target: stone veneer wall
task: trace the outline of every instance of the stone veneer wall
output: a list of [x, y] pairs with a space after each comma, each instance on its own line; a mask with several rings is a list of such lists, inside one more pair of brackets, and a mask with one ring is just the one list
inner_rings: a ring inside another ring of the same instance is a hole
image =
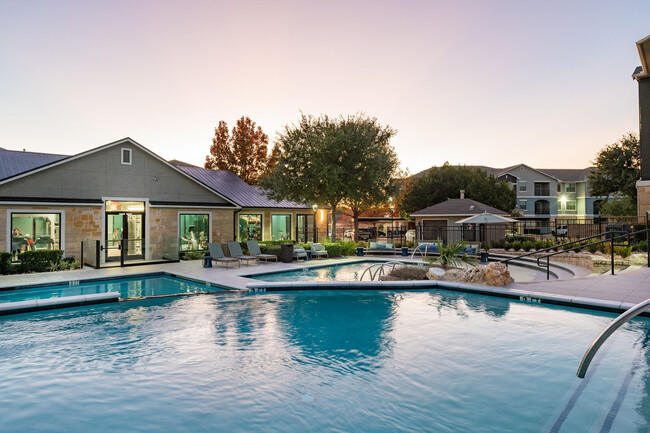
[[164, 208], [150, 207], [148, 220], [149, 224], [148, 232], [149, 238], [147, 243], [149, 251], [149, 258], [154, 260], [163, 258], [163, 252], [168, 251], [171, 242], [176, 242], [179, 235], [179, 212], [202, 214], [206, 213], [210, 214], [211, 222], [211, 242], [222, 242], [233, 241], [234, 235], [233, 210], [219, 209], [196, 209], [174, 208]]
[[53, 211], [63, 211], [65, 215], [65, 224], [62, 234], [65, 243], [64, 248], [64, 252], [65, 256], [73, 256], [79, 259], [81, 251], [81, 242], [88, 238], [93, 238], [100, 239], [102, 234], [102, 210], [101, 206], [80, 206], [76, 207], [70, 206], [32, 206], [10, 205], [2, 205], [0, 208], [0, 237], [3, 241], [0, 244], [0, 250], [6, 250], [6, 242], [7, 224], [12, 223], [7, 218], [7, 209], [32, 212], [37, 213], [50, 213]]
[[637, 214], [640, 216], [646, 216], [649, 211], [650, 213], [650, 180], [638, 180], [637, 183]]

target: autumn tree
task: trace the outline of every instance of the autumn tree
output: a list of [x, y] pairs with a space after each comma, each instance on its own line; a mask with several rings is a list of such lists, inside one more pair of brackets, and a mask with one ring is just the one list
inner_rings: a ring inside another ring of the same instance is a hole
[[389, 144], [389, 139], [396, 133], [393, 129], [379, 125], [377, 119], [360, 114], [332, 119], [325, 115], [318, 117], [303, 114], [297, 125], [286, 126], [284, 130], [279, 136], [276, 146], [279, 154], [276, 167], [266, 176], [262, 178], [261, 183], [269, 192], [270, 197], [277, 200], [286, 199], [301, 202], [312, 202], [329, 205], [333, 216], [331, 231], [334, 239], [336, 236], [336, 212], [344, 204], [355, 207], [357, 212], [366, 206], [383, 201], [389, 193], [392, 178], [399, 164], [394, 149]]
[[275, 165], [274, 156], [277, 152], [268, 153], [268, 136], [263, 132], [261, 127], [256, 125], [249, 117], [241, 117], [230, 132], [226, 121], [220, 121], [216, 128], [213, 143], [207, 156], [204, 167], [209, 169], [230, 170], [249, 184], [256, 184], [264, 173]]

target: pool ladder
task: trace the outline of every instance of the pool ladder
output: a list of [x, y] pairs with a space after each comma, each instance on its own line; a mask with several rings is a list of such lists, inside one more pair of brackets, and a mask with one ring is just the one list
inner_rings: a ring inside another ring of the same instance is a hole
[[390, 273], [394, 269], [396, 265], [404, 263], [400, 261], [395, 260], [393, 261], [384, 262], [380, 263], [376, 263], [366, 268], [359, 279], [359, 281], [362, 281], [367, 272], [372, 282], [378, 277], [386, 274], [385, 269], [386, 267], [390, 267]]
[[594, 340], [584, 355], [577, 372], [577, 376], [580, 378], [584, 378], [591, 362], [596, 353], [602, 345], [613, 333], [627, 322], [638, 315], [641, 314], [650, 307], [650, 298], [635, 305], [620, 315], [609, 324]]

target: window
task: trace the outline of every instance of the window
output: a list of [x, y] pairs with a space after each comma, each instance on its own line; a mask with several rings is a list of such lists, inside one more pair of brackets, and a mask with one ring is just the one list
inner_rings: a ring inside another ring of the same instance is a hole
[[179, 217], [179, 227], [180, 249], [184, 251], [206, 250], [208, 247], [210, 228], [209, 214], [181, 214]]
[[121, 151], [121, 163], [124, 165], [132, 165], [132, 153], [131, 149], [126, 148], [122, 148]]
[[291, 215], [271, 215], [271, 240], [286, 240], [291, 239]]
[[241, 214], [239, 217], [239, 241], [255, 240], [262, 241], [262, 214]]
[[565, 184], [565, 192], [570, 193], [575, 193], [576, 191], [576, 184], [574, 183], [569, 183]]
[[535, 203], [535, 214], [538, 215], [546, 215], [550, 214], [550, 203], [546, 200], [537, 200]]
[[522, 192], [526, 192], [527, 190], [527, 186], [526, 181], [519, 181], [519, 191]]
[[525, 200], [520, 200], [519, 203], [519, 209], [523, 210], [527, 210], [527, 201]]
[[565, 204], [565, 210], [568, 211], [575, 211], [576, 209], [576, 201], [574, 200], [567, 200]]
[[30, 250], [57, 250], [61, 248], [61, 213], [55, 213], [47, 214], [45, 213], [11, 213], [11, 221], [12, 251], [23, 252]]
[[535, 196], [549, 196], [550, 194], [550, 184], [547, 182], [535, 182], [534, 186], [535, 190]]
[[557, 190], [558, 194], [560, 192], [562, 192], [562, 184], [558, 183], [557, 186]]

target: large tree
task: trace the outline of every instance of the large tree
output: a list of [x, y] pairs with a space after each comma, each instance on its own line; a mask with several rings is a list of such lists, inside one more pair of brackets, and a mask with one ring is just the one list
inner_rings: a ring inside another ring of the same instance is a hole
[[440, 167], [433, 167], [420, 177], [409, 179], [403, 187], [400, 197], [400, 205], [405, 212], [409, 213], [452, 199], [459, 198], [461, 190], [465, 190], [466, 197], [507, 212], [511, 211], [516, 205], [516, 193], [507, 182], [502, 182], [478, 167], [454, 166], [447, 163]]
[[277, 144], [279, 156], [275, 168], [260, 181], [273, 199], [288, 199], [301, 202], [312, 202], [329, 205], [332, 215], [331, 237], [336, 238], [336, 210], [345, 203], [356, 211], [355, 228], [358, 224], [356, 218], [363, 208], [385, 201], [391, 190], [391, 182], [399, 166], [396, 154], [389, 142], [396, 131], [387, 126], [381, 126], [376, 119], [360, 114], [332, 119], [325, 115], [317, 117], [302, 114], [298, 124], [288, 126], [279, 134]]
[[248, 117], [241, 117], [229, 133], [227, 122], [221, 120], [216, 128], [210, 152], [206, 157], [205, 168], [232, 171], [249, 184], [256, 184], [261, 176], [269, 169], [274, 166], [274, 151], [269, 156], [268, 147], [268, 136]]
[[638, 137], [633, 133], [628, 133], [618, 141], [601, 149], [596, 156], [594, 163], [595, 167], [589, 175], [588, 180], [590, 191], [592, 196], [609, 196], [615, 194], [631, 197], [635, 202], [637, 193], [636, 186], [636, 182], [640, 177], [640, 149]]

